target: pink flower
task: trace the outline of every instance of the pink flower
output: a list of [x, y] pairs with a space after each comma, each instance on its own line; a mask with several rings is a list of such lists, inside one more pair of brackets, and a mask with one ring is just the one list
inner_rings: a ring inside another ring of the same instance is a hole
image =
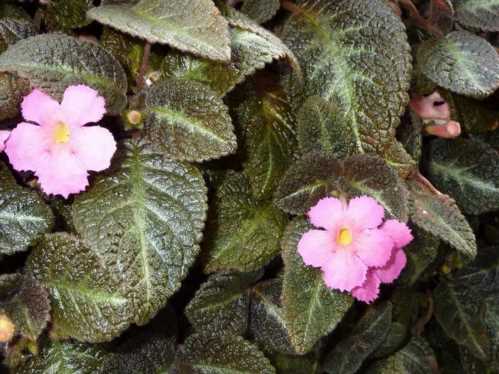
[[371, 197], [364, 196], [351, 199], [348, 205], [335, 198], [325, 198], [320, 200], [308, 213], [310, 221], [317, 229], [310, 230], [304, 234], [298, 244], [298, 252], [306, 265], [320, 268], [323, 273], [323, 279], [328, 287], [342, 291], [351, 292], [354, 297], [362, 301], [369, 303], [378, 297], [380, 282], [389, 283], [398, 277], [406, 262], [405, 255], [402, 248], [412, 240], [412, 235], [406, 225], [395, 220], [388, 220], [383, 225], [384, 215], [384, 209]]
[[84, 85], [67, 87], [61, 104], [39, 90], [33, 90], [22, 102], [22, 113], [25, 120], [33, 122], [37, 125], [24, 122], [20, 123], [12, 132], [6, 144], [6, 152], [13, 167], [19, 171], [33, 171], [38, 178], [43, 191], [48, 194], [61, 195], [66, 198], [71, 194], [83, 191], [88, 184], [88, 171], [101, 171], [109, 167], [111, 159], [116, 149], [116, 143], [112, 135], [107, 129], [97, 126], [85, 126], [86, 124], [100, 121], [105, 113], [105, 100], [94, 90]]
[[10, 135], [10, 131], [4, 130], [0, 130], [0, 152], [3, 152], [5, 148], [5, 144]]

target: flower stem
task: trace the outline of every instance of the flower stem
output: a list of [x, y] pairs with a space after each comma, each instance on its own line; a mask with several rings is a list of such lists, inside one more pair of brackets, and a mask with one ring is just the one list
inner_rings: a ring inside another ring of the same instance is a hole
[[144, 47], [144, 51], [142, 61], [137, 78], [137, 86], [140, 90], [144, 87], [145, 83], [145, 75], [148, 69], [149, 65], [149, 60], [151, 52], [151, 46], [152, 46], [150, 42], [146, 42]]

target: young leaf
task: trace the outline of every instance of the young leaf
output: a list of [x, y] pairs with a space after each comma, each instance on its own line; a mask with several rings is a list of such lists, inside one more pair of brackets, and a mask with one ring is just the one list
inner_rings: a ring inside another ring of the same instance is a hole
[[93, 0], [73, 0], [69, 1], [65, 0], [51, 0], [45, 3], [47, 4], [42, 9], [44, 20], [49, 30], [60, 30], [69, 32], [72, 29], [87, 26], [91, 21], [86, 17], [86, 13], [90, 8], [92, 6]]
[[305, 85], [300, 91], [303, 98], [315, 95], [337, 105], [339, 113], [350, 127], [355, 139], [356, 152], [382, 152], [387, 145], [394, 141], [394, 132], [399, 123], [399, 117], [403, 112], [408, 101], [408, 91], [412, 69], [410, 48], [408, 44], [404, 25], [386, 2], [379, 0], [349, 0], [338, 2], [333, 2], [326, 0], [299, 0], [295, 14], [291, 16], [283, 28], [281, 35], [283, 40], [297, 56], [304, 71]]
[[369, 195], [377, 199], [380, 204], [384, 206], [389, 215], [397, 218], [403, 221], [407, 221], [407, 192], [396, 172], [386, 165], [385, 161], [374, 155], [359, 155], [340, 161], [322, 153], [311, 153], [304, 156], [289, 168], [275, 194], [275, 202], [278, 207], [291, 214], [303, 214], [320, 199], [327, 196], [338, 196], [342, 195], [349, 198], [360, 195]]
[[203, 177], [197, 168], [188, 164], [165, 159], [161, 155], [150, 150], [146, 144], [134, 142], [126, 144], [126, 157], [116, 174], [98, 179], [94, 186], [76, 199], [73, 205], [73, 219], [76, 230], [92, 247], [103, 263], [119, 280], [119, 284], [133, 308], [133, 321], [140, 325], [144, 324], [162, 308], [168, 299], [179, 287], [198, 254], [207, 208], [207, 192]]
[[311, 226], [302, 218], [297, 218], [289, 224], [284, 234], [282, 243], [283, 251], [284, 270], [282, 296], [283, 312], [289, 332], [290, 339], [293, 346], [298, 354], [309, 353], [319, 339], [333, 331], [352, 305], [353, 300], [350, 295], [331, 290], [326, 285], [319, 270], [306, 266], [297, 252], [297, 245], [302, 235]]
[[357, 324], [351, 334], [337, 345], [327, 356], [323, 368], [324, 371], [331, 374], [353, 374], [357, 372], [363, 363], [378, 347], [386, 338], [389, 332], [392, 318], [392, 304], [388, 302], [377, 306], [371, 307]]
[[410, 210], [411, 220], [419, 227], [425, 231], [439, 238], [453, 247], [460, 252], [469, 257], [474, 257], [477, 252], [476, 240], [473, 232], [466, 219], [454, 202], [447, 197], [443, 196], [438, 196], [427, 190], [416, 182], [408, 182], [410, 194]]
[[459, 139], [450, 141], [439, 139], [431, 142], [431, 155], [428, 170], [430, 178], [437, 188], [453, 197], [465, 213], [476, 215], [492, 211], [499, 210], [499, 156], [495, 150], [486, 144], [477, 140]]
[[275, 370], [268, 359], [251, 343], [238, 336], [232, 335], [225, 335], [220, 337], [209, 333], [192, 335], [188, 338], [178, 353], [176, 363], [179, 374], [189, 374], [193, 373], [198, 374], [224, 373], [239, 374], [253, 373], [266, 374], [274, 374]]
[[212, 205], [213, 214], [209, 221], [208, 230], [209, 235], [206, 241], [206, 262], [204, 270], [209, 273], [217, 271], [234, 271], [247, 272], [257, 270], [272, 260], [280, 252], [279, 243], [286, 221], [286, 216], [269, 203], [257, 203], [252, 196], [247, 178], [234, 172], [230, 172], [217, 189]]
[[104, 49], [98, 45], [87, 42], [83, 42], [73, 37], [62, 34], [54, 33], [39, 35], [22, 40], [11, 46], [0, 57], [0, 72], [15, 73], [21, 77], [29, 80], [32, 86], [43, 90], [49, 95], [60, 98], [68, 86], [81, 83], [85, 84], [94, 88], [106, 98], [106, 107], [109, 114], [118, 114], [126, 104], [127, 81], [126, 75], [118, 61]]
[[456, 93], [477, 98], [482, 98], [491, 95], [499, 86], [499, 56], [496, 50], [484, 39], [465, 31], [455, 31], [438, 40], [431, 40], [419, 46], [417, 50], [417, 59], [418, 69], [431, 80], [442, 87]]
[[146, 95], [146, 109], [149, 115], [146, 125], [145, 136], [154, 150], [171, 158], [199, 162], [220, 157], [234, 152], [237, 147], [237, 143], [228, 109], [216, 93], [200, 83], [184, 81], [176, 79], [169, 79], [160, 82], [149, 89]]
[[170, 1], [154, 0], [142, 0], [133, 6], [125, 5], [105, 5], [91, 9], [87, 14], [89, 18], [117, 29], [121, 31], [146, 40], [151, 43], [168, 44], [182, 51], [192, 53], [213, 60], [228, 62], [230, 58], [230, 45], [227, 21], [222, 16], [211, 0], [174, 0]]
[[463, 25], [473, 28], [478, 28], [484, 31], [499, 31], [499, 0], [493, 0], [484, 1], [474, 0], [454, 0], [454, 6], [456, 19]]
[[241, 12], [248, 16], [256, 22], [260, 24], [264, 23], [272, 19], [276, 15], [280, 8], [280, 0], [243, 0], [243, 3], [241, 7]]
[[0, 163], [0, 254], [12, 254], [20, 251], [24, 251], [39, 238], [42, 234], [51, 230], [54, 220], [53, 213], [37, 193], [28, 189], [18, 185], [8, 169], [3, 163]]
[[6, 50], [8, 46], [14, 44], [20, 40], [36, 35], [36, 30], [32, 22], [24, 19], [12, 18], [0, 18], [0, 53]]

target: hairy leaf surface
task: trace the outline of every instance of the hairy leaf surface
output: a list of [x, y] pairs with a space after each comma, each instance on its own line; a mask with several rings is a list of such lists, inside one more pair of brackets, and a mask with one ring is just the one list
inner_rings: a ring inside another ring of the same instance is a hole
[[241, 7], [241, 12], [245, 14], [249, 17], [254, 20], [258, 23], [264, 23], [272, 19], [277, 13], [280, 8], [280, 0], [243, 0], [243, 3]]
[[484, 31], [499, 31], [499, 0], [454, 0], [455, 16], [461, 24], [474, 28], [478, 28]]
[[20, 40], [36, 35], [36, 31], [33, 23], [29, 21], [24, 19], [14, 18], [0, 18], [0, 53], [7, 49], [8, 46], [14, 44]]

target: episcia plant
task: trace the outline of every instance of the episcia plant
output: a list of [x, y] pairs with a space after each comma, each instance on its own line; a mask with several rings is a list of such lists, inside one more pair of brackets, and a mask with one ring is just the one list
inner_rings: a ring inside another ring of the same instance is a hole
[[499, 62], [499, 0], [5, 0], [0, 3], [0, 342], [4, 370], [14, 373], [229, 373], [354, 374], [499, 373]]

